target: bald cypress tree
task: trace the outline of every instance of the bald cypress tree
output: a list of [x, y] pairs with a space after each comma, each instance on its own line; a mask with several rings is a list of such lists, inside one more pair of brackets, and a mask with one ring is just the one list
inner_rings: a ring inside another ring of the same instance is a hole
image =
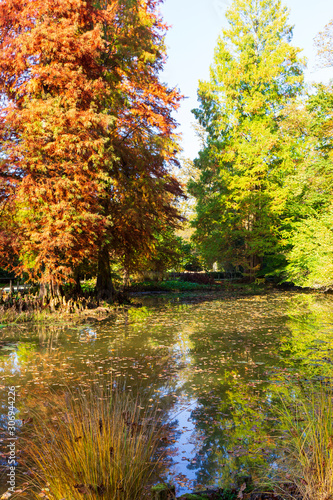
[[159, 13], [160, 0], [107, 0], [103, 2], [92, 0], [37, 0], [33, 2], [5, 0], [0, 5], [0, 265], [19, 274], [27, 273], [33, 281], [58, 285], [64, 282], [78, 282], [80, 271], [87, 262], [98, 269], [96, 293], [99, 298], [112, 300], [113, 293], [109, 259], [123, 259], [139, 253], [145, 257], [149, 256], [160, 231], [176, 226], [180, 218], [173, 200], [182, 193], [180, 185], [170, 171], [171, 166], [178, 165], [175, 131], [176, 123], [171, 113], [178, 107], [181, 97], [176, 89], [170, 89], [160, 81], [159, 73], [163, 66], [165, 55], [164, 39], [166, 27]]
[[277, 251], [280, 227], [286, 210], [286, 197], [284, 191], [284, 179], [294, 169], [298, 150], [284, 133], [282, 125], [286, 115], [286, 110], [302, 91], [303, 79], [303, 63], [299, 56], [301, 50], [291, 45], [292, 28], [288, 23], [288, 11], [278, 0], [235, 0], [226, 14], [230, 26], [224, 30], [218, 40], [213, 64], [210, 70], [210, 81], [199, 81], [198, 95], [200, 106], [193, 112], [206, 133], [206, 142], [195, 162], [201, 173], [199, 180], [190, 184], [190, 190], [197, 200], [194, 238], [208, 262], [230, 263], [242, 266], [245, 271], [252, 276], [261, 268], [264, 254], [273, 254]]

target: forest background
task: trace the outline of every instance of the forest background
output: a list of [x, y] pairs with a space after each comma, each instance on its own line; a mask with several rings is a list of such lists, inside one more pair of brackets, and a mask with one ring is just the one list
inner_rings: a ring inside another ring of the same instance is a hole
[[[188, 160], [181, 160], [174, 113], [182, 100], [181, 91], [164, 83], [161, 73], [166, 57], [164, 38], [166, 27], [159, 13], [159, 2], [114, 1], [103, 4], [88, 2], [36, 2], [29, 4], [7, 0], [0, 7], [1, 48], [0, 85], [2, 98], [1, 129], [1, 204], [0, 239], [1, 267], [31, 280], [50, 285], [51, 292], [58, 294], [62, 283], [73, 282], [79, 292], [82, 274], [97, 275], [96, 292], [100, 298], [113, 298], [112, 270], [121, 272], [125, 283], [133, 274], [176, 269], [203, 269], [236, 270], [251, 280], [271, 276], [303, 286], [329, 288], [333, 285], [332, 129], [332, 83], [309, 86], [304, 85], [305, 60], [291, 42], [293, 29], [289, 22], [287, 10], [279, 2], [271, 0], [235, 0], [227, 10], [225, 27], [218, 41], [209, 79], [199, 83], [196, 131], [201, 141], [201, 149], [193, 164]], [[318, 65], [332, 67], [332, 21], [316, 39]], [[184, 232], [184, 224], [190, 224], [192, 230]], [[222, 5], [214, 3], [218, 13]]]

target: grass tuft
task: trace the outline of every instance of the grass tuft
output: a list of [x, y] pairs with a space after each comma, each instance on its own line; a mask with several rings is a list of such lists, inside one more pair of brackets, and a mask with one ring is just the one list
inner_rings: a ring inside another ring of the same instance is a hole
[[25, 449], [29, 469], [35, 472], [32, 482], [31, 489], [34, 498], [40, 499], [41, 491], [49, 500], [60, 500], [64, 499], [79, 500], [86, 497], [90, 499], [136, 500], [144, 498], [147, 486], [158, 463], [156, 454], [160, 439], [160, 426], [154, 412], [146, 413], [137, 401], [131, 400], [129, 396], [118, 391], [103, 390], [97, 384], [89, 392], [79, 391], [69, 391], [63, 396], [61, 404], [54, 402], [48, 405], [49, 418], [34, 417], [34, 426], [33, 437], [27, 441]]
[[332, 402], [333, 394], [332, 386], [321, 384], [321, 386], [313, 385], [291, 405], [284, 402], [280, 417], [282, 428], [281, 443], [280, 447], [282, 462], [275, 470], [273, 483], [275, 491], [279, 492], [285, 498], [301, 498], [305, 500], [327, 500], [333, 498], [333, 406]]

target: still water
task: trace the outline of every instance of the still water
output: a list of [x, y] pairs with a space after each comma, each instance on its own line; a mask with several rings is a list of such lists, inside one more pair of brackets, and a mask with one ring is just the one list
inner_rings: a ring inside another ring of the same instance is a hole
[[[84, 324], [68, 326], [37, 326], [29, 325], [0, 328], [0, 395], [2, 419], [0, 428], [5, 426], [9, 386], [16, 386], [17, 419], [27, 418], [31, 410], [41, 406], [50, 387], [55, 391], [98, 377], [111, 377], [114, 381], [119, 380], [124, 390], [135, 395], [139, 392], [147, 405], [154, 405], [158, 398], [163, 420], [171, 424], [172, 432], [167, 441], [170, 460], [165, 475], [176, 484], [178, 493], [208, 486], [222, 486], [231, 482], [236, 473], [253, 474], [255, 468], [274, 459], [274, 424], [277, 419], [274, 409], [282, 393], [292, 393], [301, 381], [331, 375], [333, 342], [333, 298], [320, 294], [271, 293], [267, 295], [229, 299], [212, 297], [201, 301], [194, 295], [184, 300], [177, 297], [136, 298], [143, 305], [119, 312], [107, 320], [87, 319]], [[3, 483], [0, 493], [6, 489]]]

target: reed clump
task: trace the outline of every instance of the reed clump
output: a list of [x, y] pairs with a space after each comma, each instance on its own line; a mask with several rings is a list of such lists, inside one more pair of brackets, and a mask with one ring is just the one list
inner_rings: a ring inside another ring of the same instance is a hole
[[32, 435], [26, 442], [26, 464], [33, 473], [31, 492], [34, 498], [40, 499], [42, 494], [49, 500], [82, 500], [82, 498], [96, 499], [133, 500], [145, 498], [147, 486], [159, 462], [157, 455], [160, 439], [161, 426], [154, 411], [144, 411], [139, 402], [133, 400], [127, 395], [117, 390], [106, 390], [97, 386], [87, 391], [67, 391], [63, 398], [63, 409], [59, 412], [59, 402], [49, 405], [48, 411], [49, 417], [34, 417], [34, 429]]
[[322, 384], [312, 384], [295, 397], [294, 401], [288, 404], [284, 402], [280, 414], [281, 432], [279, 444], [281, 461], [277, 463], [273, 475], [274, 490], [280, 493], [284, 498], [300, 498], [304, 500], [326, 500], [333, 499], [333, 392], [331, 384], [320, 383]]

